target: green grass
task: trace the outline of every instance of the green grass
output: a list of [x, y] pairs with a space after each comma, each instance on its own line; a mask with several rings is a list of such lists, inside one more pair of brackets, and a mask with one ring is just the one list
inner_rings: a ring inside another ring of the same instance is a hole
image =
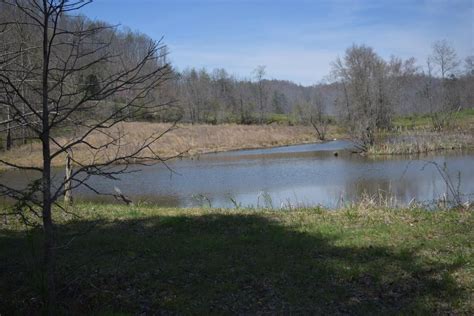
[[[422, 114], [420, 115], [402, 116], [394, 118], [393, 124], [395, 127], [399, 127], [405, 129], [413, 129], [432, 128], [432, 122], [431, 118], [429, 114]], [[460, 128], [468, 127], [472, 128], [474, 124], [474, 109], [467, 109], [454, 113], [450, 121], [453, 127], [462, 127]]]
[[379, 131], [377, 135], [378, 140], [375, 145], [371, 146], [368, 150], [368, 154], [373, 155], [419, 154], [425, 154], [429, 152], [445, 150], [472, 150], [474, 147], [474, 109], [467, 109], [454, 113], [449, 119], [449, 125], [445, 127], [442, 131], [434, 131], [434, 127], [431, 118], [429, 114], [398, 117], [393, 120], [393, 130]]
[[266, 118], [267, 123], [271, 123], [284, 124], [294, 125], [297, 124], [297, 120], [294, 116], [289, 114], [285, 114], [271, 113], [272, 114], [269, 114], [267, 120]]
[[399, 127], [410, 128], [414, 128], [422, 126], [429, 126], [431, 123], [431, 118], [427, 115], [415, 115], [411, 116], [408, 116], [398, 117], [394, 119], [393, 124], [394, 126]]
[[[58, 214], [57, 234], [60, 241], [57, 262], [57, 286], [59, 291], [60, 313], [116, 315], [137, 314], [264, 314], [420, 314], [473, 313], [473, 212], [409, 210], [386, 210], [353, 208], [337, 211], [314, 209], [291, 211], [196, 209], [185, 210], [85, 204], [76, 207], [75, 212], [81, 216], [77, 219]], [[10, 219], [8, 225], [0, 224], [0, 314], [36, 314], [41, 310], [40, 234], [38, 230], [25, 230], [15, 219]]]

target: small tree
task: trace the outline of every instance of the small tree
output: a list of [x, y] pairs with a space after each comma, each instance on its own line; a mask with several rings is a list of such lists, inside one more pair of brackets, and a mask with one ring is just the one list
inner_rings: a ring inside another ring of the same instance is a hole
[[467, 57], [466, 56], [464, 64], [465, 70], [465, 75], [471, 77], [473, 77], [474, 75], [474, 55], [472, 55]]
[[[432, 54], [427, 61], [427, 79], [424, 86], [423, 94], [428, 101], [430, 110], [430, 115], [434, 130], [439, 131], [449, 126], [451, 120], [454, 113], [460, 109], [460, 97], [458, 89], [458, 80], [456, 76], [457, 68], [459, 64], [455, 50], [445, 40], [434, 42], [432, 49]], [[434, 76], [438, 74], [438, 79]]]
[[275, 91], [273, 92], [272, 101], [272, 105], [273, 111], [277, 114], [284, 114], [285, 110], [283, 110], [287, 107], [288, 101], [285, 94], [282, 93], [277, 91]]
[[259, 121], [261, 125], [264, 121], [264, 117], [265, 109], [267, 94], [264, 79], [266, 72], [266, 66], [260, 65], [258, 65], [253, 72], [255, 80], [256, 80], [257, 84], [257, 96], [259, 111], [259, 116], [260, 114]]
[[343, 89], [343, 100], [340, 104], [348, 125], [361, 149], [366, 150], [368, 146], [374, 145], [376, 128], [390, 128], [392, 112], [390, 94], [388, 93], [390, 82], [388, 79], [388, 66], [370, 47], [363, 45], [354, 45], [347, 49], [343, 60], [339, 58], [332, 64], [332, 74], [335, 79]]
[[455, 51], [449, 44], [446, 40], [441, 40], [435, 42], [432, 47], [432, 54], [430, 58], [433, 65], [438, 68], [438, 72], [443, 80], [450, 75], [455, 75], [456, 70], [459, 65], [459, 61], [457, 55]]
[[[0, 41], [10, 45], [4, 45], [0, 54], [0, 104], [9, 109], [10, 119], [4, 126], [24, 126], [31, 132], [33, 141], [41, 142], [42, 158], [41, 166], [20, 164], [12, 160], [0, 160], [3, 165], [34, 172], [38, 175], [27, 188], [21, 189], [10, 187], [6, 184], [0, 184], [0, 194], [15, 199], [17, 203], [10, 213], [28, 218], [24, 213], [30, 211], [38, 217], [44, 232], [43, 259], [42, 267], [45, 275], [45, 310], [51, 314], [55, 307], [55, 254], [56, 244], [53, 212], [63, 208], [58, 199], [66, 192], [83, 185], [98, 193], [87, 181], [92, 176], [100, 176], [115, 179], [128, 168], [130, 161], [146, 164], [150, 160], [162, 160], [150, 147], [167, 131], [154, 131], [125, 151], [123, 141], [124, 135], [120, 126], [125, 119], [145, 110], [152, 113], [167, 104], [157, 103], [153, 95], [156, 88], [170, 77], [170, 68], [164, 59], [164, 46], [160, 41], [144, 40], [137, 51], [128, 51], [126, 43], [111, 26], [91, 23], [83, 18], [70, 16], [74, 12], [93, 1], [87, 0], [36, 0], [32, 1], [12, 0], [1, 0], [0, 11], [7, 12], [0, 23]], [[53, 184], [52, 162], [70, 153], [75, 168], [70, 175], [70, 184], [64, 181]], [[19, 27], [33, 34], [26, 47], [24, 42], [14, 42], [18, 38], [10, 35]], [[91, 154], [87, 161], [75, 160], [73, 154], [75, 149], [80, 147], [88, 149]], [[65, 128], [73, 130], [74, 137], [65, 141], [56, 135]], [[100, 77], [88, 77], [88, 84], [80, 85], [80, 78], [85, 76], [100, 68]], [[96, 110], [113, 102], [114, 106], [107, 114], [98, 115]], [[97, 143], [90, 140], [99, 134], [104, 141]], [[29, 63], [23, 63], [21, 58], [28, 54]], [[134, 58], [124, 58], [125, 53], [132, 54]], [[120, 163], [120, 168], [111, 166]]]
[[310, 116], [310, 122], [317, 134], [319, 139], [323, 142], [325, 140], [329, 123], [329, 119], [325, 111], [325, 105], [322, 93], [315, 91], [311, 99]]

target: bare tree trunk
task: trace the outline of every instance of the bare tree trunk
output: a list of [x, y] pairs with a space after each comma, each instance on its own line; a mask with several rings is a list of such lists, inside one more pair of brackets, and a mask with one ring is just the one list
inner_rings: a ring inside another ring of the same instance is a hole
[[[24, 124], [21, 129], [22, 131], [22, 145], [25, 145], [27, 142], [27, 126], [28, 125]], [[25, 115], [26, 113], [25, 105], [23, 105], [23, 108], [22, 115]]]
[[65, 207], [71, 206], [73, 201], [71, 185], [72, 171], [72, 164], [71, 166], [72, 160], [70, 155], [68, 151], [66, 158], [65, 174], [64, 191], [64, 201]]
[[263, 124], [264, 113], [263, 102], [263, 97], [262, 84], [263, 83], [259, 82], [259, 106], [260, 114], [259, 123], [262, 124]]
[[343, 84], [343, 88], [345, 101], [347, 113], [347, 120], [350, 122], [352, 119], [351, 111], [350, 106], [349, 98], [346, 85], [344, 81], [341, 83]]
[[54, 230], [52, 216], [51, 181], [51, 170], [50, 139], [49, 111], [48, 104], [49, 86], [48, 88], [49, 52], [49, 40], [48, 36], [49, 20], [49, 14], [46, 13], [49, 9], [48, 1], [43, 0], [43, 9], [45, 13], [43, 21], [43, 51], [42, 87], [42, 133], [41, 137], [42, 145], [43, 162], [42, 181], [42, 187], [43, 201], [42, 210], [44, 233], [44, 256], [43, 260], [45, 277], [45, 313], [52, 315], [56, 305], [55, 298], [55, 285], [54, 276], [55, 272], [54, 247]]
[[311, 124], [315, 130], [318, 136], [319, 140], [324, 141], [326, 138], [326, 128], [324, 125], [324, 121], [323, 123], [320, 119], [321, 125], [320, 129], [312, 116], [311, 115], [310, 122]]
[[[22, 140], [21, 144], [24, 145], [26, 144], [26, 136], [27, 126], [25, 121], [23, 125], [22, 123], [21, 132], [21, 136]], [[25, 61], [25, 55], [22, 49], [22, 45], [20, 48], [21, 56], [21, 65], [22, 69], [24, 69]], [[22, 115], [25, 115], [26, 113], [26, 107], [23, 101], [22, 111]], [[23, 86], [22, 84], [22, 95], [26, 97], [25, 88], [24, 84]]]
[[[7, 124], [5, 143], [5, 148], [6, 150], [10, 150], [12, 145], [11, 130], [11, 126], [9, 121]], [[10, 108], [11, 107], [7, 106], [7, 120], [10, 121]]]
[[9, 124], [8, 124], [6, 133], [5, 148], [6, 150], [10, 150], [12, 145], [11, 130]]
[[54, 230], [52, 218], [52, 208], [50, 187], [51, 185], [51, 175], [49, 155], [49, 136], [44, 136], [43, 143], [43, 157], [44, 161], [43, 166], [42, 186], [43, 200], [43, 208], [42, 212], [44, 232], [44, 250], [43, 259], [45, 279], [44, 290], [45, 288], [45, 312], [50, 315], [52, 315], [55, 308], [55, 284], [54, 277], [55, 271], [54, 248]]
[[244, 124], [245, 120], [244, 111], [243, 100], [241, 95], [240, 100], [240, 123], [243, 124]]

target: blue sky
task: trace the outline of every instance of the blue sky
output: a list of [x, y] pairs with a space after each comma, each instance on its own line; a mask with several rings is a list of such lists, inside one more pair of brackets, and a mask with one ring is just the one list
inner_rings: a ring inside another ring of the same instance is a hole
[[267, 77], [288, 80], [307, 85], [321, 81], [330, 72], [330, 63], [338, 56], [342, 56], [346, 48], [354, 43], [371, 45], [381, 56], [387, 58], [392, 54], [403, 58], [414, 57], [423, 65], [435, 40], [446, 39], [456, 50], [460, 59], [474, 54], [474, 0], [424, 1], [406, 0], [376, 1], [338, 0], [331, 1], [287, 0], [96, 0], [83, 9], [83, 13], [89, 17], [128, 27], [157, 39], [163, 36], [170, 49], [170, 59], [180, 70], [188, 67], [223, 68], [240, 77], [250, 77], [253, 69], [258, 65], [267, 65]]

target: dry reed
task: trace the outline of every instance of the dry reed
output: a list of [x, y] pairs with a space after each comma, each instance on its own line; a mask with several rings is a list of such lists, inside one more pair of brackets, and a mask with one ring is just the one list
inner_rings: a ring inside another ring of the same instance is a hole
[[[218, 125], [195, 125], [181, 124], [174, 129], [164, 135], [147, 150], [141, 153], [141, 157], [151, 156], [151, 150], [163, 158], [172, 157], [181, 153], [192, 156], [204, 153], [227, 151], [231, 150], [261, 148], [302, 143], [316, 142], [317, 139], [312, 128], [307, 126], [258, 125], [238, 125], [234, 124]], [[123, 135], [119, 143], [115, 143], [100, 151], [94, 151], [83, 145], [77, 146], [73, 151], [74, 160], [82, 163], [103, 162], [110, 158], [118, 155], [125, 156], [138, 148], [141, 142], [148, 136], [166, 131], [172, 125], [161, 123], [125, 122], [113, 128], [108, 134]], [[42, 160], [40, 143], [34, 143], [22, 146], [2, 154], [2, 159], [26, 166], [40, 166]], [[96, 132], [87, 137], [87, 142], [95, 146], [100, 146], [110, 142], [111, 138], [107, 135]], [[63, 166], [66, 158], [63, 154], [53, 160], [52, 165], [57, 166]], [[65, 144], [75, 137], [57, 137], [59, 144]], [[53, 144], [53, 149], [58, 149]]]

